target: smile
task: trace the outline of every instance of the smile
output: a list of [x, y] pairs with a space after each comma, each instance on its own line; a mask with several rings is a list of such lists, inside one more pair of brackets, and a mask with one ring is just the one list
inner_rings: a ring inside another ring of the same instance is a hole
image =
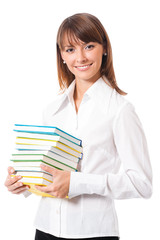
[[75, 68], [79, 69], [80, 70], [86, 70], [93, 64], [91, 63], [92, 64], [81, 66], [76, 66]]

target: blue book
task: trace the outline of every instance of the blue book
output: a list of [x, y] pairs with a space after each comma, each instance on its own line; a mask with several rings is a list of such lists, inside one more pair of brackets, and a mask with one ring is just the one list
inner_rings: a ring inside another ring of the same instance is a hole
[[40, 134], [57, 135], [61, 136], [61, 137], [65, 138], [70, 141], [80, 146], [82, 146], [82, 140], [79, 139], [58, 128], [53, 126], [48, 126], [32, 125], [27, 125], [19, 124], [15, 124], [14, 131], [19, 132], [35, 133]]

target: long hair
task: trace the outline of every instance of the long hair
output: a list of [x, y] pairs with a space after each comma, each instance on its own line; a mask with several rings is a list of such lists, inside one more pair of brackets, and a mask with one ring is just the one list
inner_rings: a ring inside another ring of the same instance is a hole
[[126, 93], [119, 88], [116, 81], [113, 65], [112, 49], [108, 35], [105, 29], [99, 20], [99, 19], [92, 15], [87, 13], [78, 13], [67, 18], [63, 21], [59, 28], [57, 35], [57, 63], [58, 77], [59, 83], [61, 90], [65, 90], [71, 83], [75, 78], [74, 74], [71, 73], [66, 64], [64, 64], [61, 55], [61, 51], [63, 48], [63, 42], [64, 36], [66, 33], [69, 43], [81, 41], [85, 43], [96, 42], [102, 45], [106, 51], [107, 55], [102, 57], [102, 63], [100, 71], [101, 75], [106, 77], [110, 84], [112, 88], [116, 90], [120, 95], [126, 95]]

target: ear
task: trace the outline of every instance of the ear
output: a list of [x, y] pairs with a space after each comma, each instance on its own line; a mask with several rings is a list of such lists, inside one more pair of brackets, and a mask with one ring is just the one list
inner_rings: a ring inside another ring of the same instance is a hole
[[103, 55], [106, 55], [107, 51], [105, 47], [103, 47]]
[[103, 44], [103, 56], [106, 52], [107, 54], [107, 45], [105, 41]]

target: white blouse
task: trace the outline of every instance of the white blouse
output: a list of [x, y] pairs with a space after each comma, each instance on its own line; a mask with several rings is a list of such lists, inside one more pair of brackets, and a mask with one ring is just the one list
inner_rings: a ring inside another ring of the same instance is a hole
[[82, 140], [83, 150], [83, 158], [79, 163], [79, 172], [72, 172], [71, 176], [69, 192], [69, 199], [47, 198], [42, 198], [40, 204], [35, 221], [35, 227], [40, 230], [49, 233], [58, 237], [69, 238], [84, 238], [106, 236], [119, 236], [118, 222], [113, 199], [148, 198], [152, 195], [152, 173], [145, 136], [139, 119], [136, 114], [132, 105], [127, 100], [108, 85], [103, 78], [99, 78], [85, 93], [77, 114], [76, 112], [73, 97], [75, 80], [63, 94], [58, 96], [56, 100], [47, 107], [44, 113], [44, 124], [58, 127]]

